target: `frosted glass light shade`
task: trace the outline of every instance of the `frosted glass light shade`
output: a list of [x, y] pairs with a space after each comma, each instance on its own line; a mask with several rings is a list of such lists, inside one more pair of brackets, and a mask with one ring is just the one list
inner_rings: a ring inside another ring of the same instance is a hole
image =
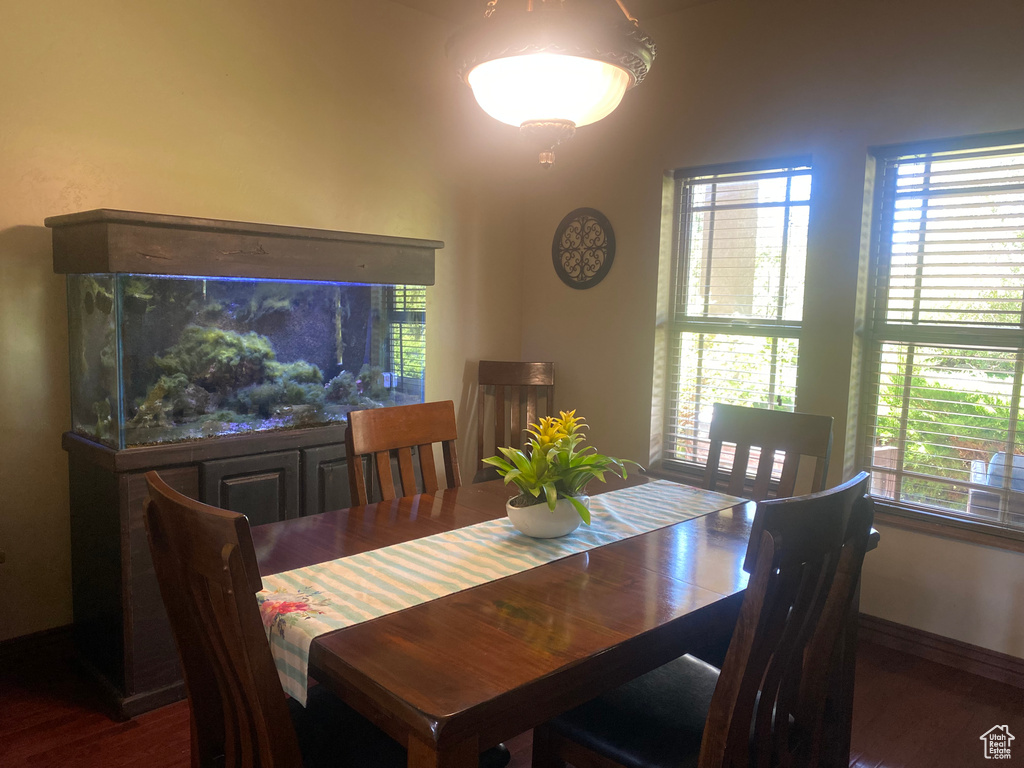
[[564, 120], [582, 126], [601, 120], [618, 106], [631, 83], [631, 76], [626, 70], [609, 63], [577, 56], [547, 53], [536, 53], [500, 58], [481, 63], [469, 73], [467, 80], [478, 103], [492, 118], [517, 127], [528, 121], [547, 120]]

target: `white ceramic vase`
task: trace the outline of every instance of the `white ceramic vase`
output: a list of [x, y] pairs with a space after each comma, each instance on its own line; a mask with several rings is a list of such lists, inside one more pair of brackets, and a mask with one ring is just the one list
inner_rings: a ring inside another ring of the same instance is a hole
[[[545, 501], [525, 507], [513, 507], [510, 499], [506, 504], [507, 515], [514, 527], [526, 535], [535, 538], [552, 538], [564, 536], [576, 530], [582, 522], [578, 512], [568, 499], [560, 498], [556, 501], [555, 509], [551, 510]], [[589, 509], [589, 496], [581, 496], [577, 499]]]

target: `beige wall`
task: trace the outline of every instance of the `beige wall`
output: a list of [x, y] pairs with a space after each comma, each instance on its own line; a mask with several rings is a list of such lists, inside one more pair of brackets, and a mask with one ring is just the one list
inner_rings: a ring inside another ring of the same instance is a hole
[[[660, 49], [650, 76], [609, 119], [583, 130], [560, 153], [554, 169], [524, 184], [529, 229], [525, 232], [523, 358], [557, 361], [559, 406], [578, 407], [590, 420], [600, 448], [643, 461], [650, 455], [650, 422], [656, 316], [662, 176], [666, 169], [741, 160], [812, 154], [814, 171], [799, 409], [836, 416], [836, 450], [832, 481], [852, 467], [852, 452], [846, 449], [857, 319], [867, 147], [883, 144], [1024, 128], [1024, 50], [1018, 42], [1024, 14], [1020, 1], [996, 0], [982, 4], [935, 0], [821, 2], [817, 0], [719, 0], [653, 20], [648, 26]], [[1024, 556], [886, 528], [882, 546], [867, 561], [863, 607], [868, 613], [1024, 657], [1024, 606], [1020, 598]], [[562, 215], [579, 206], [597, 207], [611, 219], [618, 244], [615, 265], [603, 283], [588, 291], [572, 291], [555, 278], [550, 265], [550, 237]]]
[[[46, 216], [102, 207], [305, 226], [446, 240], [437, 258], [437, 286], [428, 292], [428, 398], [463, 400], [468, 359], [517, 356], [520, 347], [519, 272], [513, 203], [490, 180], [503, 174], [484, 122], [478, 136], [457, 135], [470, 104], [441, 54], [448, 29], [438, 20], [387, 1], [278, 3], [249, 1], [150, 3], [0, 0], [0, 304], [0, 545], [8, 560], [0, 569], [0, 640], [70, 622], [70, 565], [66, 462], [59, 435], [70, 426], [63, 277], [52, 274]], [[460, 432], [470, 434], [469, 408], [461, 409]]]

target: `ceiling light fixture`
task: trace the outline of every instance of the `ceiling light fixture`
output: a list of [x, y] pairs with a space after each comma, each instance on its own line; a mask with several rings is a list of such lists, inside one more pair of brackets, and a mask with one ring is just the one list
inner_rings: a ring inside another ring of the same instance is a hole
[[515, 126], [540, 148], [540, 163], [547, 168], [554, 162], [554, 146], [572, 137], [576, 129], [606, 117], [617, 107], [626, 91], [644, 79], [657, 52], [653, 40], [641, 30], [620, 0], [486, 0], [483, 18], [452, 35], [447, 44], [447, 54], [485, 112], [501, 122]]

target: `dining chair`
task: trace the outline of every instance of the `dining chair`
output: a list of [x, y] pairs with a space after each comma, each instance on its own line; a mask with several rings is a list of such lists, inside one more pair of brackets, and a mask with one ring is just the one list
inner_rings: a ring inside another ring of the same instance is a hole
[[[554, 412], [554, 362], [516, 362], [480, 360], [478, 368], [478, 401], [477, 468], [473, 483], [499, 478], [497, 469], [483, 463], [483, 459], [496, 454], [498, 447], [521, 447], [525, 428], [542, 416], [551, 416]], [[487, 413], [493, 413], [493, 429], [488, 429]], [[493, 434], [493, 443], [486, 439], [488, 434]]]
[[[179, 654], [190, 711], [192, 768], [316, 768], [320, 766], [400, 768], [408, 763], [405, 748], [320, 686], [311, 686], [305, 708], [285, 696], [255, 598], [262, 585], [247, 519], [240, 514], [201, 504], [171, 489], [155, 471], [146, 474], [150, 497], [145, 518], [155, 573]], [[500, 768], [509, 762], [508, 750], [501, 745], [481, 754], [481, 768]]]
[[[710, 447], [702, 486], [708, 490], [723, 490], [727, 493], [759, 501], [772, 497], [780, 498], [794, 495], [802, 457], [814, 458], [815, 463], [810, 492], [824, 491], [831, 450], [833, 417], [828, 416], [744, 407], [715, 402], [709, 431]], [[720, 488], [723, 443], [735, 445], [733, 460], [725, 488]], [[751, 489], [747, 469], [752, 448], [759, 450], [756, 472]], [[778, 481], [773, 487], [772, 476], [777, 460], [777, 451], [785, 454]]]
[[[419, 492], [432, 493], [438, 490], [433, 448], [433, 443], [441, 443], [447, 487], [452, 488], [462, 485], [456, 445], [457, 433], [454, 404], [451, 400], [349, 412], [346, 439], [351, 494], [354, 506], [370, 503], [364, 460], [369, 460], [374, 466], [382, 502]], [[396, 457], [402, 493], [396, 494], [392, 464], [392, 456]], [[413, 448], [417, 453], [422, 489], [417, 489], [417, 473], [412, 459]]]
[[589, 768], [681, 768], [766, 768], [777, 766], [810, 768], [819, 764], [827, 736], [834, 737], [835, 726], [825, 715], [836, 711], [834, 658], [849, 620], [870, 535], [873, 510], [867, 491], [868, 474], [864, 473], [834, 489], [812, 495], [761, 502], [758, 511], [766, 522], [752, 547], [755, 563], [743, 600], [735, 632], [721, 671], [687, 654], [534, 729], [533, 768], [562, 768], [566, 762]]

